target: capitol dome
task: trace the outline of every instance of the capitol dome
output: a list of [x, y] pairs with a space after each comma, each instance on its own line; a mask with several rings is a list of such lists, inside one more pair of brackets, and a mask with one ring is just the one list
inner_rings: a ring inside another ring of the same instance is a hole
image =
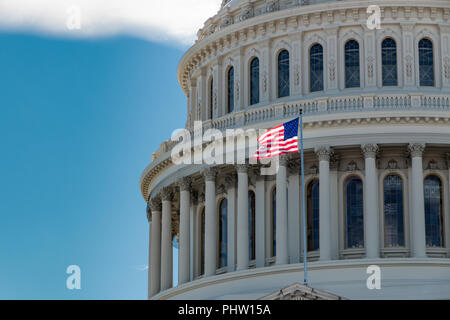
[[[147, 215], [150, 223], [150, 239], [149, 298], [154, 299], [257, 299], [277, 296], [271, 294], [303, 280], [303, 226], [306, 230], [309, 285], [318, 290], [347, 299], [450, 299], [450, 0], [351, 0], [331, 1], [309, 0], [224, 0], [217, 14], [207, 19], [194, 44], [183, 56], [178, 67], [178, 79], [187, 99], [187, 113], [184, 155], [193, 161], [180, 163], [174, 160], [174, 151], [179, 145], [179, 138], [162, 142], [142, 176], [140, 183], [142, 195], [148, 205]], [[230, 130], [246, 132], [271, 128], [298, 117], [301, 111], [304, 116], [304, 177], [300, 176], [300, 154], [280, 156], [276, 174], [262, 175], [263, 164], [251, 161], [252, 154], [250, 145], [235, 150], [234, 143], [239, 137], [226, 138], [225, 133]], [[223, 133], [222, 148], [244, 158], [245, 162], [204, 163], [201, 152], [213, 142], [202, 138], [207, 132], [214, 136]], [[172, 247], [176, 237], [179, 245], [178, 286], [173, 286]], [[374, 289], [367, 285], [373, 265], [380, 270], [381, 289]], [[302, 223], [302, 177], [305, 181], [306, 227]], [[381, 25], [375, 27], [367, 23], [378, 7]]]

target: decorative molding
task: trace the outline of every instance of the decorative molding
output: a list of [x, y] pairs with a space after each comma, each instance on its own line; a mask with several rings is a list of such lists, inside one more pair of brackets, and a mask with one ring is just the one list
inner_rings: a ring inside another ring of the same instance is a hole
[[362, 145], [361, 148], [364, 154], [365, 158], [371, 158], [375, 159], [379, 150], [379, 148], [377, 144], [364, 144], [366, 145]]
[[411, 158], [420, 157], [422, 157], [424, 150], [425, 152], [426, 144], [424, 143], [410, 143], [408, 147], [408, 148], [410, 152]]
[[172, 201], [174, 197], [173, 188], [171, 187], [164, 187], [161, 191], [161, 198], [163, 202], [166, 201]]
[[202, 173], [205, 179], [205, 181], [214, 182], [215, 182], [217, 175], [217, 169], [213, 167], [210, 167], [203, 170]]
[[332, 152], [331, 148], [328, 146], [320, 146], [315, 149], [315, 151], [316, 155], [319, 161], [325, 161], [329, 162]]
[[192, 181], [190, 177], [184, 177], [180, 179], [177, 184], [178, 184], [179, 187], [181, 192], [184, 191], [190, 191], [191, 189]]

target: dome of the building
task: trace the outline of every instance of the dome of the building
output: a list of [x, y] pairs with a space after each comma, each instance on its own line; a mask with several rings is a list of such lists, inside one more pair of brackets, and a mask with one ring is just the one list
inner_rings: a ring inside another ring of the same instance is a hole
[[[186, 51], [178, 66], [178, 79], [187, 99], [186, 128], [173, 139], [163, 142], [142, 175], [140, 184], [143, 198], [149, 201], [149, 219], [151, 223], [149, 296], [156, 299], [254, 299], [280, 296], [274, 293], [303, 279], [304, 257], [308, 261], [310, 286], [337, 297], [352, 299], [450, 299], [450, 0], [390, 0], [294, 1], [290, 0], [224, 0], [220, 11], [206, 21], [195, 44]], [[295, 119], [301, 115], [303, 120], [304, 148], [303, 167], [298, 153], [280, 156], [274, 163], [275, 172], [268, 170], [268, 164], [253, 159], [257, 134]], [[172, 243], [175, 235], [179, 241], [179, 284], [174, 288], [172, 280]], [[372, 276], [375, 284], [381, 278], [381, 290], [373, 290], [367, 279]], [[301, 288], [300, 295], [307, 294], [308, 288]]]

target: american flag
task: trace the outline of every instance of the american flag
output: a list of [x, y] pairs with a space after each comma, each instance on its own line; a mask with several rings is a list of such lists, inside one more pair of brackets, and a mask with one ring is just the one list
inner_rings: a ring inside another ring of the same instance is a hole
[[261, 159], [274, 157], [283, 154], [290, 153], [294, 153], [298, 152], [298, 136], [299, 118], [293, 120], [273, 128], [257, 139], [260, 145], [260, 146], [252, 158], [256, 159]]

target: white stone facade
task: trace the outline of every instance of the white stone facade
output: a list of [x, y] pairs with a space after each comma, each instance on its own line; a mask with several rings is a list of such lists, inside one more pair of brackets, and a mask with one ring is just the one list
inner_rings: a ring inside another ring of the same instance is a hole
[[[316, 242], [309, 252], [311, 286], [350, 299], [450, 298], [450, 1], [383, 0], [373, 1], [225, 0], [221, 10], [206, 22], [195, 45], [186, 52], [178, 67], [179, 82], [188, 98], [187, 129], [194, 132], [194, 121], [202, 121], [204, 129], [269, 128], [296, 117], [303, 109], [305, 144], [305, 187], [311, 186], [308, 209], [311, 240]], [[142, 175], [141, 184], [142, 195], [149, 204], [148, 215], [151, 227], [150, 246], [149, 297], [157, 299], [258, 299], [302, 279], [301, 181], [298, 155], [282, 157], [277, 176], [261, 176], [258, 165], [174, 165], [170, 156], [175, 142], [168, 141], [163, 143]], [[358, 42], [359, 86], [348, 88], [348, 64], [345, 45], [351, 40]], [[311, 48], [319, 43], [322, 48], [323, 88], [312, 90]], [[285, 50], [289, 53], [288, 72], [289, 94], [279, 99], [279, 53]], [[366, 267], [378, 264], [382, 269], [383, 289], [373, 291], [366, 289]], [[177, 235], [179, 240], [179, 287], [172, 288], [172, 240]], [[368, 5], [378, 5], [381, 10], [381, 29], [371, 30], [366, 26]], [[220, 241], [220, 210], [223, 198], [227, 200], [226, 228], [227, 242]], [[440, 181], [440, 204], [432, 202], [425, 179]], [[387, 179], [394, 176], [401, 189], [394, 200], [387, 200]], [[250, 64], [256, 56], [259, 62], [257, 89], [252, 84]], [[348, 182], [355, 178], [363, 190], [353, 198], [349, 196]], [[396, 45], [389, 59], [383, 43], [390, 38]], [[396, 204], [399, 219], [395, 220], [387, 207]], [[433, 45], [430, 51], [419, 50], [424, 39]], [[312, 183], [315, 179], [319, 181], [318, 197], [314, 198]], [[249, 204], [254, 211], [253, 227], [248, 225]], [[394, 69], [396, 85], [386, 85], [389, 75]], [[252, 105], [252, 90], [258, 90], [259, 100]], [[254, 193], [254, 202], [248, 202], [248, 190]], [[233, 67], [231, 96], [229, 71]], [[229, 113], [230, 95], [233, 100], [233, 110]], [[433, 58], [425, 62], [425, 51]], [[391, 64], [394, 51], [397, 63]], [[317, 211], [318, 222], [313, 219]]]

